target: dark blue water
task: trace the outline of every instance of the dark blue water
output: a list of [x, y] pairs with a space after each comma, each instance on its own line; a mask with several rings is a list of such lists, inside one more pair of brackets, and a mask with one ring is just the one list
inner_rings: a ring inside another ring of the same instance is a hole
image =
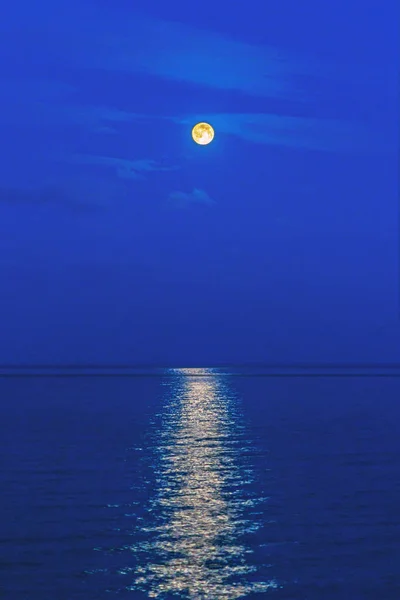
[[400, 377], [255, 377], [192, 369], [151, 373], [143, 377], [17, 377], [0, 379], [0, 596], [12, 600], [38, 600], [174, 598], [226, 600], [245, 597], [296, 600], [400, 600]]

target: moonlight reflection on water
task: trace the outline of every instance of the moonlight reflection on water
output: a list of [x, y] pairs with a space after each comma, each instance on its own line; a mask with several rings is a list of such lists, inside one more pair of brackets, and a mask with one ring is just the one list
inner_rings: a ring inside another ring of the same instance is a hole
[[247, 450], [243, 428], [240, 424], [234, 399], [224, 384], [222, 377], [212, 376], [212, 370], [177, 369], [171, 382], [158, 439], [156, 464], [155, 468], [158, 487], [150, 503], [149, 514], [154, 516], [154, 522], [141, 528], [150, 538], [136, 546], [139, 565], [135, 570], [135, 579], [129, 589], [145, 591], [149, 597], [157, 598], [172, 594], [185, 598], [230, 600], [242, 597], [252, 592], [263, 592], [278, 585], [272, 581], [266, 583], [246, 581], [248, 575], [257, 571], [246, 560], [251, 551], [240, 540], [241, 536], [257, 529], [259, 524], [244, 518], [243, 509], [265, 499], [250, 499], [245, 487], [251, 482], [251, 472], [238, 464], [238, 457]]

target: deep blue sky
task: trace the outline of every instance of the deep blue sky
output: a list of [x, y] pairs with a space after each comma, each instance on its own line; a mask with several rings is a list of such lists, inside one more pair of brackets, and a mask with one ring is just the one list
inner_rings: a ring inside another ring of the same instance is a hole
[[[1, 76], [0, 81], [0, 127], [2, 141], [0, 167], [0, 363], [149, 362], [205, 365], [217, 362], [400, 361], [398, 282], [398, 2], [377, 0], [293, 1], [250, 0], [235, 3], [131, 0], [15, 0], [4, 7], [0, 27]], [[215, 141], [209, 146], [196, 146], [191, 139], [191, 127], [200, 119], [215, 126]]]

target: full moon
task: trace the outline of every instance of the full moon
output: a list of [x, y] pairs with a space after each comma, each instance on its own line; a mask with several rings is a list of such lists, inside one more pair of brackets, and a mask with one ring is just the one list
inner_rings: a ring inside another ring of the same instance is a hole
[[213, 127], [209, 124], [204, 122], [200, 122], [193, 127], [192, 131], [192, 135], [193, 139], [197, 144], [204, 145], [209, 144], [213, 140], [214, 136], [214, 131]]

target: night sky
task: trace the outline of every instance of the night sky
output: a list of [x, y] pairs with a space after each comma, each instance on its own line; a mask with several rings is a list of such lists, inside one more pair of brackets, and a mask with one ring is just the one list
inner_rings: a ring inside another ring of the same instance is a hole
[[[392, 362], [400, 360], [398, 197], [398, 35], [399, 9], [397, 0], [379, 0], [291, 1], [202, 2], [131, 0], [14, 0], [3, 7], [0, 29], [1, 76], [0, 81], [0, 363], [37, 363], [148, 363], [204, 366], [223, 362]], [[211, 145], [197, 146], [191, 138], [191, 129], [197, 121], [210, 122], [216, 135]]]

